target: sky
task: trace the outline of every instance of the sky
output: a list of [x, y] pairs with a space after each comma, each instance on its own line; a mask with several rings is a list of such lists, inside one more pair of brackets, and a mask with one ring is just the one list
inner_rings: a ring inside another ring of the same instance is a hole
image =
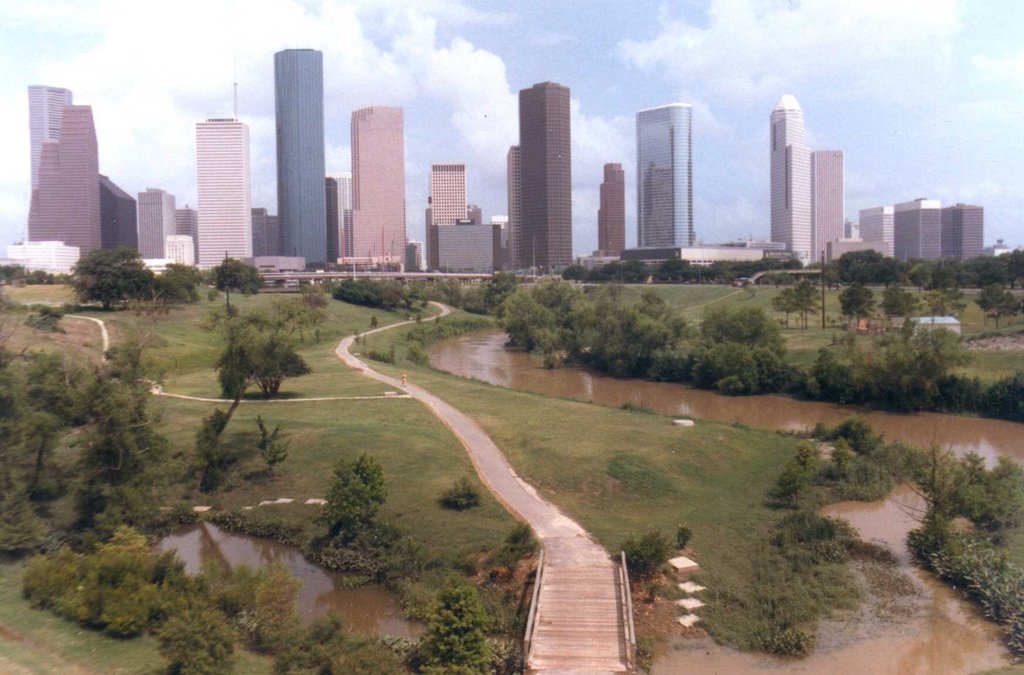
[[985, 243], [1024, 244], [1024, 4], [1017, 0], [740, 0], [610, 1], [360, 0], [41, 0], [0, 5], [0, 246], [24, 238], [31, 192], [27, 85], [42, 84], [72, 89], [75, 103], [94, 107], [101, 171], [132, 195], [153, 186], [176, 194], [178, 206], [195, 205], [195, 122], [232, 114], [232, 83], [238, 81], [239, 117], [251, 127], [252, 204], [276, 212], [273, 53], [285, 48], [314, 48], [324, 52], [325, 136], [328, 175], [350, 170], [350, 114], [369, 105], [400, 105], [405, 111], [407, 237], [422, 240], [431, 163], [465, 162], [468, 200], [481, 206], [485, 217], [507, 213], [505, 153], [518, 139], [518, 90], [550, 80], [572, 89], [573, 249], [580, 256], [597, 248], [597, 204], [603, 163], [620, 162], [626, 170], [626, 244], [636, 244], [635, 113], [649, 107], [680, 101], [694, 105], [693, 152], [694, 222], [698, 238], [706, 243], [769, 235], [769, 114], [782, 94], [794, 94], [802, 105], [811, 147], [845, 152], [846, 217], [856, 220], [859, 209], [923, 197], [985, 206]]

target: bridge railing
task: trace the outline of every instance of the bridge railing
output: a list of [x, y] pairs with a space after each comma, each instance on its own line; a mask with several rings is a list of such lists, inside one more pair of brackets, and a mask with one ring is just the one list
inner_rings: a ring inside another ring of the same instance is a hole
[[636, 668], [636, 637], [633, 616], [630, 583], [625, 552], [620, 550], [620, 557], [621, 563], [619, 569], [621, 586], [622, 590], [620, 599], [622, 603], [624, 643], [626, 647], [626, 665], [629, 672], [634, 672]]
[[543, 547], [540, 552], [534, 583], [534, 587], [524, 635], [523, 650], [523, 654], [524, 664], [528, 664], [534, 636], [536, 628], [536, 617], [539, 594], [543, 576], [545, 560], [545, 552]]

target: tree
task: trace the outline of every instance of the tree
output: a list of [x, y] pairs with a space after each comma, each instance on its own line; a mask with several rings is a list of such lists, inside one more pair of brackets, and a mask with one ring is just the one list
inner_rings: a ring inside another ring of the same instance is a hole
[[1010, 288], [1014, 289], [1018, 283], [1024, 284], [1024, 250], [1017, 249], [1005, 256], [1007, 261], [1007, 274], [1010, 284]]
[[933, 265], [926, 261], [921, 261], [912, 265], [908, 273], [908, 277], [911, 283], [917, 286], [919, 290], [923, 290], [927, 286], [931, 284]]
[[226, 293], [226, 307], [230, 313], [230, 294], [232, 290], [248, 295], [256, 294], [259, 290], [261, 283], [259, 272], [253, 267], [233, 258], [226, 257], [222, 263], [211, 270], [213, 281], [216, 288]]
[[168, 668], [170, 673], [182, 675], [216, 675], [230, 671], [233, 657], [235, 634], [221, 613], [210, 608], [192, 607], [171, 617], [160, 631], [158, 637], [158, 652], [169, 661]]
[[820, 454], [815, 446], [809, 442], [801, 442], [797, 447], [793, 457], [786, 463], [780, 476], [769, 494], [774, 499], [789, 503], [794, 507], [798, 505], [800, 498], [810, 486], [820, 470]]
[[923, 301], [934, 316], [940, 316], [959, 315], [966, 307], [966, 303], [963, 299], [963, 294], [959, 290], [951, 289], [934, 289], [925, 294]]
[[845, 289], [840, 293], [839, 298], [843, 315], [849, 318], [854, 318], [859, 319], [867, 317], [873, 312], [875, 305], [874, 295], [872, 291], [861, 284], [855, 283]]
[[793, 289], [793, 300], [795, 311], [799, 311], [802, 316], [802, 329], [806, 330], [808, 326], [808, 313], [815, 310], [819, 307], [819, 296], [818, 291], [812, 283], [806, 279], [799, 282]]
[[785, 325], [789, 327], [789, 315], [794, 312], [798, 311], [794, 290], [793, 288], [786, 288], [775, 296], [771, 302], [773, 310], [785, 313]]
[[363, 452], [354, 462], [343, 462], [334, 469], [333, 478], [328, 490], [325, 504], [317, 522], [328, 527], [332, 537], [340, 535], [344, 540], [351, 540], [364, 528], [373, 522], [380, 507], [386, 499], [387, 493], [382, 466], [377, 461]]
[[21, 554], [32, 550], [42, 541], [43, 529], [25, 494], [18, 490], [11, 478], [9, 468], [5, 465], [0, 468], [0, 554]]
[[263, 422], [262, 417], [258, 415], [257, 422], [260, 438], [258, 442], [258, 449], [267, 466], [269, 475], [273, 477], [275, 466], [287, 459], [289, 442], [279, 436], [281, 428], [277, 424], [271, 433]]
[[114, 249], [96, 249], [78, 261], [73, 269], [73, 286], [79, 302], [99, 302], [104, 309], [109, 309], [115, 304], [127, 305], [129, 301], [150, 298], [154, 282], [154, 273], [146, 268], [139, 254], [132, 249], [125, 247]]
[[991, 284], [983, 287], [975, 301], [987, 317], [994, 317], [998, 330], [1000, 317], [1012, 316], [1020, 310], [1020, 303], [1011, 292], [1002, 284]]
[[[216, 314], [211, 322], [211, 327], [218, 328], [223, 336], [225, 345], [216, 365], [223, 395], [234, 400], [233, 408], [248, 388], [255, 383], [266, 396], [276, 396], [284, 379], [308, 374], [311, 370], [305, 361], [296, 351], [295, 331], [301, 328], [303, 320], [292, 313], [283, 311], [283, 307], [302, 305], [293, 301], [285, 304], [276, 304], [268, 311], [254, 311], [237, 316], [232, 312]], [[302, 309], [303, 314], [317, 311]]]
[[890, 318], [896, 316], [905, 318], [909, 318], [916, 312], [919, 302], [916, 296], [898, 286], [889, 286], [883, 291], [881, 307], [885, 315]]
[[172, 263], [167, 265], [163, 273], [155, 277], [153, 288], [153, 301], [166, 305], [192, 303], [199, 300], [198, 286], [202, 283], [202, 275], [196, 267]]
[[430, 674], [472, 674], [489, 672], [490, 650], [487, 641], [487, 631], [491, 622], [481, 602], [476, 589], [458, 580], [452, 579], [440, 593], [428, 620], [427, 631], [420, 643], [420, 654], [423, 664], [423, 672]]

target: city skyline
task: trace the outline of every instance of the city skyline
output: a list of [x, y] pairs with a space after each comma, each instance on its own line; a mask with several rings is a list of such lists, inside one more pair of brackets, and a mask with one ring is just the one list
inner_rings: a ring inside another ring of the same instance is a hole
[[[448, 158], [454, 146], [472, 171], [467, 188], [487, 216], [505, 212], [505, 152], [515, 141], [515, 91], [536, 81], [556, 80], [572, 88], [574, 254], [586, 253], [596, 245], [599, 178], [603, 163], [622, 160], [626, 174], [627, 245], [635, 236], [633, 111], [668, 100], [687, 100], [695, 106], [694, 204], [697, 233], [721, 232], [719, 239], [767, 237], [769, 213], [763, 114], [784, 91], [795, 93], [807, 112], [810, 147], [837, 147], [846, 151], [847, 213], [921, 195], [942, 195], [943, 201], [983, 204], [986, 208], [986, 244], [999, 238], [1020, 244], [1020, 157], [1024, 141], [1006, 131], [1022, 101], [1017, 40], [1010, 28], [1024, 18], [1020, 3], [999, 2], [986, 10], [953, 2], [845, 6], [842, 31], [831, 18], [839, 7], [825, 1], [808, 6], [739, 5], [725, 13], [719, 2], [698, 2], [667, 9], [650, 2], [630, 10], [608, 6], [596, 8], [585, 32], [571, 9], [526, 2], [511, 12], [496, 12], [482, 3], [441, 1], [426, 8], [331, 2], [310, 6], [284, 0], [269, 0], [259, 17], [237, 16], [238, 30], [225, 34], [226, 3], [210, 0], [210, 20], [197, 27], [183, 14], [167, 17], [167, 29], [197, 36], [188, 52], [130, 49], [146, 9], [97, 6], [77, 11], [58, 27], [47, 16], [46, 4], [0, 8], [4, 54], [19, 65], [0, 74], [0, 89], [12, 104], [0, 113], [4, 146], [29, 148], [25, 87], [39, 83], [67, 88], [94, 106], [103, 172], [132, 194], [157, 184], [192, 204], [196, 200], [191, 126], [198, 120], [232, 115], [231, 82], [239, 81], [239, 115], [253, 130], [253, 203], [273, 209], [276, 202], [271, 54], [284, 47], [308, 47], [324, 50], [327, 175], [349, 169], [348, 115], [355, 109], [377, 103], [403, 106], [407, 112], [407, 193], [410, 206], [425, 202], [430, 163]], [[27, 220], [31, 168], [20, 160], [0, 169], [0, 241], [20, 239]], [[885, 26], [887, 41], [868, 53], [840, 38]], [[769, 26], [791, 49], [766, 51], [753, 25]], [[422, 238], [423, 219], [411, 209], [406, 219], [410, 238]], [[829, 44], [827, 58], [800, 59], [795, 55], [819, 50]]]

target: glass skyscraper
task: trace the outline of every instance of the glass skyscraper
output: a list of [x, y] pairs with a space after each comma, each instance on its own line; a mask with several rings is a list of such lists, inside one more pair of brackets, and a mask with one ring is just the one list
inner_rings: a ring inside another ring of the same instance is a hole
[[815, 261], [815, 257], [812, 251], [812, 228], [810, 152], [806, 143], [803, 112], [796, 98], [788, 94], [783, 96], [771, 113], [770, 166], [771, 241], [784, 243], [789, 251], [804, 264]]
[[693, 220], [692, 151], [692, 107], [688, 104], [676, 103], [640, 111], [636, 116], [637, 139], [637, 187], [638, 247], [656, 247], [693, 246], [695, 239]]
[[278, 215], [281, 229], [281, 255], [304, 256], [307, 264], [323, 264], [328, 260], [326, 217], [323, 93], [323, 57], [320, 51], [308, 49], [288, 49], [274, 54], [277, 162]]

